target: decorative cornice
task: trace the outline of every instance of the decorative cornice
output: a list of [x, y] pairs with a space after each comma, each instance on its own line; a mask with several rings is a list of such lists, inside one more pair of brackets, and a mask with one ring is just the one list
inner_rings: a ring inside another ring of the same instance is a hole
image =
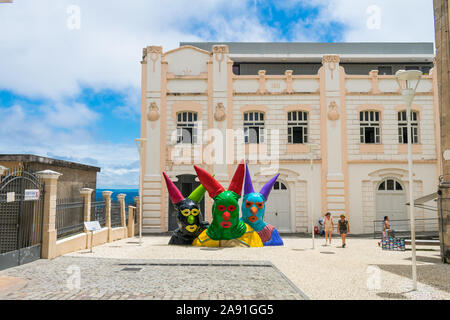
[[212, 49], [213, 53], [214, 57], [215, 55], [215, 60], [218, 62], [219, 66], [219, 72], [221, 72], [221, 65], [224, 60], [226, 55], [228, 55], [229, 51], [228, 46], [224, 45], [214, 45]]
[[149, 46], [146, 48], [146, 52], [150, 59], [153, 63], [153, 72], [155, 72], [156, 62], [162, 54], [162, 46]]
[[329, 63], [340, 63], [340, 56], [338, 55], [324, 55], [322, 58], [322, 64]]

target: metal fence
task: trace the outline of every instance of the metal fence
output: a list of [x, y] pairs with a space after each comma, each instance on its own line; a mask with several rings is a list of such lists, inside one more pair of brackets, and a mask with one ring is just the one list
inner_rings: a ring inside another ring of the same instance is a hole
[[98, 201], [96, 202], [92, 202], [91, 205], [91, 221], [98, 221], [102, 228], [106, 226], [106, 210], [105, 201]]
[[120, 202], [116, 201], [111, 201], [111, 227], [113, 228], [122, 227], [121, 215], [121, 211]]
[[[419, 238], [426, 239], [439, 238], [439, 218], [429, 218], [427, 219], [415, 219], [416, 237]], [[410, 219], [404, 220], [389, 220], [390, 225], [396, 236], [407, 237], [411, 237], [410, 224]], [[382, 238], [383, 220], [373, 220], [373, 233], [375, 239]]]
[[84, 231], [84, 204], [83, 200], [75, 199], [57, 199], [56, 212], [56, 218], [57, 238], [61, 238], [76, 234]]

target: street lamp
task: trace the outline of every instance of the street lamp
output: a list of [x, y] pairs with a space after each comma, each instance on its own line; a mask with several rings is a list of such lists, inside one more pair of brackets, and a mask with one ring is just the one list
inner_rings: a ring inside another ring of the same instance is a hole
[[417, 88], [420, 82], [422, 76], [422, 72], [417, 70], [403, 71], [405, 70], [399, 70], [396, 74], [396, 78], [401, 90], [402, 96], [406, 104], [407, 110], [406, 109], [407, 125], [408, 149], [408, 161], [409, 183], [409, 214], [411, 230], [412, 261], [413, 290], [417, 290], [417, 276], [416, 253], [415, 230], [414, 200], [413, 189], [413, 170], [412, 147], [412, 137], [413, 135], [411, 129], [411, 107], [415, 94]]
[[311, 223], [312, 243], [312, 249], [315, 249], [315, 245], [314, 224], [314, 201], [313, 197], [314, 187], [314, 178], [313, 174], [314, 170], [313, 161], [313, 148], [317, 148], [320, 146], [317, 144], [312, 143], [308, 144], [309, 148], [310, 164], [310, 186], [309, 199], [311, 214], [310, 212], [311, 218]]
[[143, 218], [142, 205], [143, 199], [142, 201], [143, 189], [143, 174], [142, 165], [143, 167], [142, 158], [143, 152], [145, 148], [145, 144], [147, 140], [148, 139], [142, 138], [138, 138], [140, 139], [136, 139], [136, 144], [139, 154], [140, 159], [139, 166], [139, 244], [142, 245], [142, 228]]

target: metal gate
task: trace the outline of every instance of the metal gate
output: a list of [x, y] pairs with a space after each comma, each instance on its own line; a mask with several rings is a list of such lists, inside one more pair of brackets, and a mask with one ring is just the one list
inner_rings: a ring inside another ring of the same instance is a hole
[[0, 178], [0, 270], [34, 261], [41, 258], [42, 229], [43, 227], [44, 191], [44, 185], [34, 173], [28, 171], [22, 166], [7, 170]]

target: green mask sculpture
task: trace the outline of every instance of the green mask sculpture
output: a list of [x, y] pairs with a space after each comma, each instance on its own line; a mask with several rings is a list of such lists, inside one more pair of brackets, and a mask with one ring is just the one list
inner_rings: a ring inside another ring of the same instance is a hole
[[194, 166], [198, 177], [201, 183], [205, 188], [214, 202], [212, 209], [213, 219], [211, 224], [208, 228], [206, 232], [209, 237], [214, 240], [229, 240], [236, 239], [244, 235], [246, 231], [246, 226], [244, 222], [239, 219], [239, 206], [238, 202], [241, 196], [241, 192], [242, 188], [245, 170], [244, 164], [242, 161], [238, 166], [228, 189], [227, 191], [206, 171], [196, 166]]

